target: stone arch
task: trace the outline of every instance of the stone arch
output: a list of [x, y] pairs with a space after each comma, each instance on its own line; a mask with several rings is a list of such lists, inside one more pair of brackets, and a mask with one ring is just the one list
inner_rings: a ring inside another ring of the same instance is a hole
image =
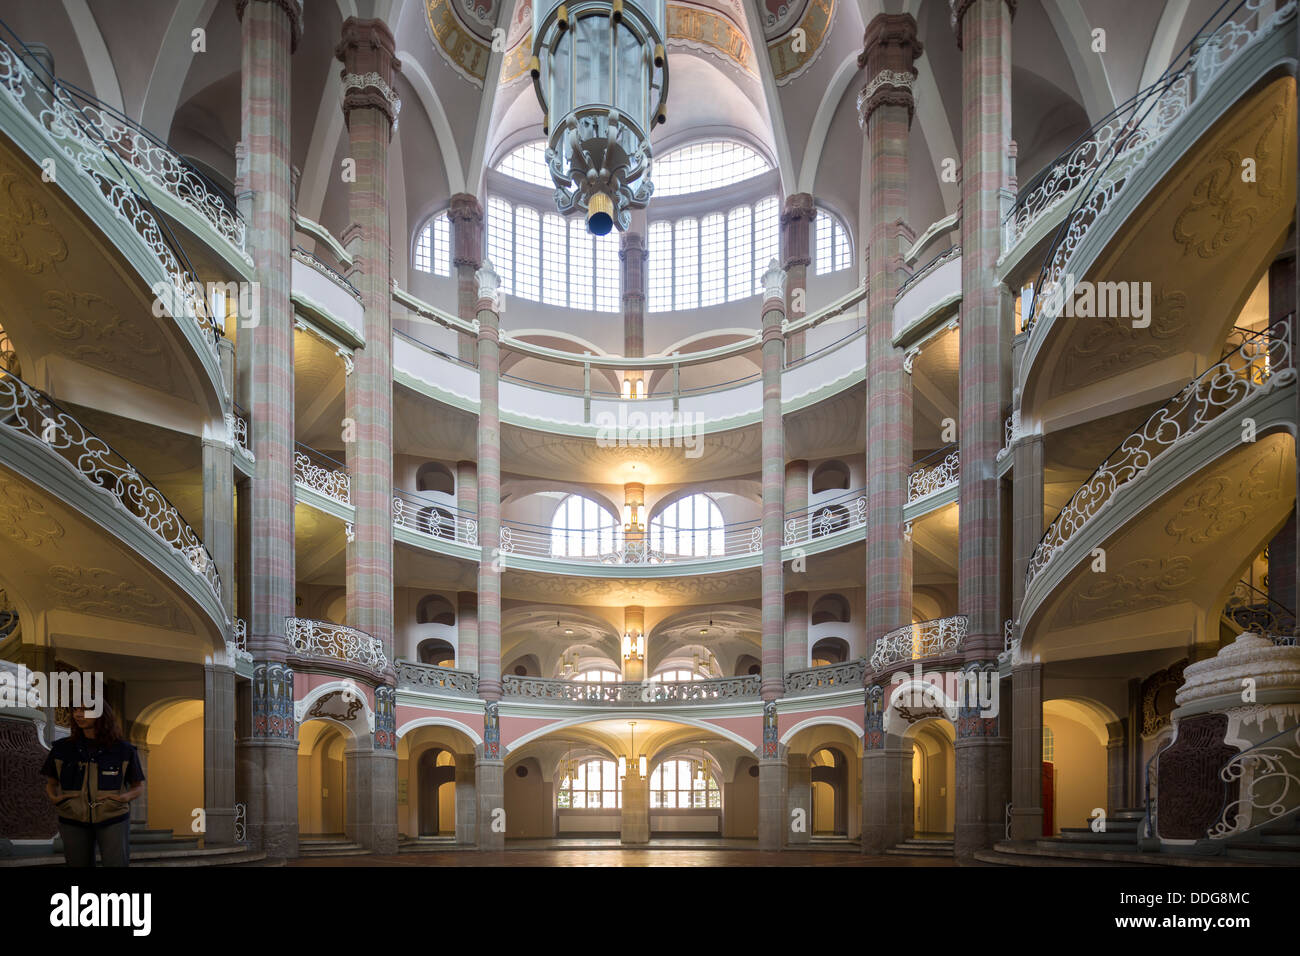
[[844, 462], [839, 460], [829, 460], [819, 464], [814, 470], [811, 479], [811, 494], [815, 495], [834, 490], [850, 490], [850, 470]]
[[421, 624], [432, 624], [455, 625], [456, 621], [456, 610], [453, 604], [446, 598], [440, 594], [432, 593], [422, 597], [417, 604], [416, 615], [416, 623]]
[[450, 495], [455, 495], [455, 477], [449, 468], [439, 462], [426, 462], [417, 469], [416, 476], [416, 490], [422, 492], [435, 492]]
[[810, 612], [810, 624], [815, 625], [830, 622], [849, 623], [851, 618], [851, 606], [847, 599], [837, 593], [823, 594], [814, 603]]

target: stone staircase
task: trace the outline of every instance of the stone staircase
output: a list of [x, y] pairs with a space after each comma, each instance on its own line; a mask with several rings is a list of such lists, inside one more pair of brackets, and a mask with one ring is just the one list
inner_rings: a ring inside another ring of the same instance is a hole
[[[265, 853], [241, 845], [201, 848], [198, 835], [177, 837], [171, 829], [151, 829], [146, 824], [133, 823], [130, 830], [130, 865], [135, 866], [211, 866], [246, 865], [265, 861]], [[63, 866], [64, 860], [63, 852], [51, 853], [43, 846], [25, 851], [20, 847], [14, 847], [15, 855], [0, 859], [0, 867]]]
[[371, 851], [354, 842], [350, 841], [343, 835], [322, 835], [299, 838], [299, 858], [338, 857], [368, 855]]
[[412, 853], [441, 851], [457, 849], [458, 845], [454, 836], [450, 835], [433, 836], [429, 835], [423, 835], [415, 837], [404, 836], [399, 839], [398, 853]]
[[919, 857], [954, 858], [954, 842], [951, 836], [932, 836], [928, 837], [913, 837], [884, 851], [885, 855]]

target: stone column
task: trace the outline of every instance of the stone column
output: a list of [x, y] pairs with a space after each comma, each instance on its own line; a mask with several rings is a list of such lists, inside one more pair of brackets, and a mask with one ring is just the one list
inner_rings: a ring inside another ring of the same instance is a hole
[[810, 841], [812, 820], [811, 815], [811, 770], [808, 754], [788, 753], [787, 758], [787, 802], [786, 825], [788, 836], [787, 841], [788, 845], [807, 845]]
[[[473, 592], [459, 592], [457, 600], [457, 625], [458, 631], [457, 668], [477, 673], [479, 664], [478, 644], [477, 595]], [[456, 482], [457, 506], [464, 516], [472, 518], [478, 527], [478, 484], [477, 467], [474, 461], [458, 461], [456, 467]], [[481, 528], [476, 543], [481, 544]]]
[[786, 595], [785, 602], [784, 670], [786, 674], [809, 667], [809, 597], [807, 591], [797, 591]]
[[1042, 663], [1027, 662], [1014, 664], [1012, 675], [1013, 706], [1012, 711], [1012, 784], [1011, 837], [1016, 840], [1033, 840], [1042, 836], [1043, 810], [1041, 805], [1042, 781], [1042, 742], [1043, 728], [1042, 705]]
[[861, 833], [862, 853], [869, 855], [879, 855], [913, 835], [914, 827], [914, 799], [912, 775], [912, 748], [906, 741], [884, 732], [883, 719], [884, 707], [888, 699], [889, 685], [873, 685], [866, 689], [865, 700], [862, 775], [862, 800]]
[[[1011, 115], [1011, 22], [1016, 0], [952, 0], [953, 21], [962, 55], [963, 96], [961, 245], [963, 298], [960, 310], [959, 403], [960, 484], [959, 489], [959, 610], [969, 619], [965, 651], [968, 668], [992, 669], [1003, 642], [999, 606], [1000, 504], [995, 459], [1003, 440], [1004, 333], [1009, 341], [1011, 312], [994, 271], [1001, 245], [1000, 223], [1007, 194]], [[1005, 806], [1008, 796], [1009, 742], [997, 716], [982, 717], [977, 706], [960, 708], [956, 747], [956, 856], [963, 861], [1004, 837]]]
[[[780, 236], [781, 264], [787, 275], [786, 300], [786, 314], [792, 323], [805, 317], [807, 313], [806, 294], [807, 270], [811, 262], [811, 224], [817, 213], [812, 194], [798, 193], [787, 197], [780, 218]], [[790, 335], [786, 344], [785, 360], [787, 365], [804, 357], [806, 333], [798, 330]]]
[[504, 811], [504, 767], [499, 748], [500, 734], [497, 702], [501, 699], [500, 658], [501, 603], [500, 508], [499, 345], [498, 278], [488, 262], [477, 274], [479, 288], [477, 357], [480, 385], [478, 441], [478, 490], [480, 559], [478, 575], [478, 663], [480, 696], [486, 701], [484, 742], [476, 764], [476, 787], [478, 799], [478, 844], [482, 849], [501, 850], [504, 846], [504, 830], [499, 823]]
[[455, 759], [455, 836], [457, 845], [475, 845], [478, 837], [476, 779], [476, 763], [474, 754], [458, 754]]
[[1118, 811], [1129, 806], [1126, 800], [1126, 781], [1125, 777], [1126, 759], [1125, 751], [1126, 735], [1123, 720], [1107, 724], [1108, 735], [1107, 748], [1107, 813], [1112, 816]]
[[[233, 618], [236, 614], [235, 550], [236, 546], [234, 468], [233, 460], [235, 436], [227, 422], [233, 422], [233, 408], [227, 407], [226, 411], [231, 417], [220, 424], [227, 430], [223, 438], [205, 437], [202, 441], [203, 480], [204, 495], [203, 510], [203, 540], [214, 561], [222, 586], [222, 601], [227, 614]], [[229, 395], [235, 395], [234, 367], [235, 363], [234, 342], [224, 337], [218, 340], [223, 380]]]
[[393, 637], [392, 500], [392, 340], [388, 164], [389, 149], [397, 108], [392, 84], [401, 64], [394, 57], [394, 39], [383, 21], [347, 18], [335, 54], [343, 64], [343, 109], [349, 137], [349, 155], [356, 161], [356, 181], [346, 185], [353, 228], [352, 251], [356, 261], [351, 279], [362, 294], [366, 347], [354, 353], [354, 369], [347, 375], [346, 396], [347, 417], [355, 424], [355, 441], [346, 444], [354, 516], [354, 537], [347, 549], [347, 623], [379, 639], [391, 656]]
[[649, 779], [639, 776], [638, 757], [635, 753], [628, 758], [627, 773], [622, 782], [622, 798], [620, 842], [624, 844], [644, 844], [650, 841], [649, 789]]
[[457, 593], [457, 626], [458, 642], [456, 660], [456, 669], [477, 673], [479, 666], [478, 642], [477, 597], [474, 592], [463, 591]]
[[228, 845], [234, 843], [235, 790], [235, 674], [232, 663], [219, 664], [207, 663], [204, 667], [204, 800], [206, 823], [205, 846]]
[[[484, 211], [476, 196], [466, 193], [458, 193], [451, 197], [448, 210], [453, 246], [453, 265], [456, 271], [457, 285], [457, 315], [463, 322], [472, 323], [477, 316], [478, 288], [474, 273], [482, 266], [484, 243]], [[459, 356], [463, 361], [472, 362], [476, 359], [476, 342], [469, 334], [458, 333]]]
[[764, 702], [763, 744], [759, 764], [759, 841], [761, 850], [781, 849], [785, 827], [785, 763], [777, 729], [776, 701], [784, 692], [784, 583], [781, 547], [783, 539], [785, 475], [783, 415], [781, 405], [781, 375], [784, 362], [784, 275], [774, 259], [764, 276], [765, 293], [762, 308], [762, 369], [763, 393], [762, 456], [762, 568], [761, 576], [762, 664], [761, 696]]
[[296, 0], [238, 0], [235, 10], [241, 21], [241, 146], [237, 151], [240, 211], [248, 226], [247, 246], [254, 262], [256, 316], [241, 318], [237, 337], [240, 404], [249, 411], [249, 437], [256, 464], [247, 501], [249, 525], [254, 532], [250, 542], [248, 646], [255, 659], [252, 734], [240, 747], [241, 778], [249, 781], [247, 828], [251, 844], [273, 858], [297, 857], [297, 746], [293, 707], [293, 674], [283, 662], [288, 652], [285, 619], [295, 615], [294, 488], [294, 368], [293, 313], [290, 298], [292, 227], [290, 215], [290, 60], [302, 32], [302, 4]]
[[908, 475], [912, 460], [912, 415], [910, 383], [903, 367], [903, 353], [893, 346], [893, 302], [899, 286], [905, 248], [902, 232], [908, 209], [908, 139], [914, 108], [912, 88], [917, 71], [913, 64], [923, 51], [912, 15], [879, 14], [869, 23], [858, 62], [867, 80], [859, 95], [859, 122], [866, 134], [870, 186], [864, 230], [868, 273], [866, 422], [867, 517], [866, 536], [866, 638], [868, 647], [888, 631], [911, 623], [912, 587], [908, 547], [903, 532]]

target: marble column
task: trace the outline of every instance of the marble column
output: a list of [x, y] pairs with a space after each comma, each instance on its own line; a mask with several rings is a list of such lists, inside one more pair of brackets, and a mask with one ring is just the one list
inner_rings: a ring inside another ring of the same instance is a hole
[[912, 776], [913, 754], [910, 744], [899, 736], [885, 733], [883, 721], [884, 708], [889, 698], [890, 685], [870, 685], [865, 690], [863, 757], [862, 763], [861, 844], [863, 854], [878, 855], [914, 835], [914, 794]]
[[[220, 424], [226, 434], [202, 438], [203, 482], [204, 495], [203, 510], [203, 541], [212, 557], [222, 585], [222, 602], [228, 616], [236, 617], [235, 550], [236, 546], [234, 470], [235, 438], [233, 430], [233, 407], [227, 406], [226, 413], [229, 417]], [[234, 342], [224, 336], [218, 342], [223, 380], [229, 395], [236, 395]]]
[[858, 97], [860, 124], [865, 133], [870, 188], [864, 229], [868, 273], [866, 424], [867, 517], [866, 536], [866, 637], [868, 649], [886, 632], [911, 623], [912, 592], [910, 551], [904, 536], [903, 512], [912, 457], [912, 413], [910, 383], [903, 367], [903, 353], [892, 344], [894, 298], [899, 287], [905, 249], [904, 223], [908, 210], [908, 143], [914, 107], [912, 88], [917, 72], [914, 63], [923, 51], [912, 15], [878, 14], [870, 23], [864, 35], [864, 48], [857, 61], [867, 80]]
[[392, 85], [400, 64], [394, 57], [394, 39], [383, 21], [347, 18], [335, 55], [344, 65], [342, 106], [348, 133], [348, 154], [356, 161], [356, 181], [346, 184], [349, 214], [353, 223], [352, 251], [356, 262], [350, 279], [362, 294], [366, 347], [354, 353], [354, 368], [346, 377], [346, 415], [355, 425], [355, 440], [345, 446], [355, 512], [353, 541], [347, 547], [347, 623], [379, 639], [390, 656], [393, 642], [392, 429], [391, 278], [390, 269], [388, 156], [397, 107]]
[[455, 758], [454, 786], [455, 790], [455, 838], [458, 845], [475, 845], [478, 837], [477, 819], [476, 762], [474, 755], [456, 753]]
[[809, 596], [807, 591], [795, 591], [787, 594], [785, 600], [784, 670], [786, 674], [810, 667], [809, 636]]
[[[479, 664], [478, 641], [477, 597], [474, 592], [459, 592], [457, 600], [457, 625], [458, 639], [456, 665], [458, 669], [477, 673]], [[478, 484], [477, 467], [474, 461], [458, 461], [456, 467], [456, 484], [457, 506], [463, 517], [472, 519], [477, 529], [478, 515]], [[481, 544], [481, 528], [474, 543]]]
[[638, 770], [638, 758], [636, 754], [631, 754], [628, 759], [626, 775], [621, 784], [623, 802], [620, 817], [621, 823], [620, 840], [621, 844], [646, 844], [650, 839], [649, 780], [640, 776]]
[[[476, 196], [466, 193], [459, 193], [451, 196], [448, 212], [453, 248], [452, 262], [457, 280], [457, 315], [463, 322], [472, 323], [477, 316], [478, 289], [475, 273], [482, 266], [484, 243], [484, 211]], [[459, 358], [472, 363], [476, 357], [476, 340], [468, 334], [458, 333]]]
[[500, 699], [501, 575], [506, 556], [500, 553], [500, 486], [501, 460], [499, 410], [499, 345], [498, 278], [488, 262], [477, 274], [479, 297], [476, 309], [479, 325], [477, 353], [480, 387], [478, 431], [478, 492], [480, 559], [478, 574], [478, 655], [479, 693], [485, 702], [484, 741], [476, 763], [476, 786], [478, 801], [478, 845], [483, 849], [498, 850], [504, 847], [504, 767], [499, 748], [500, 735], [497, 703]]
[[235, 780], [235, 671], [231, 662], [219, 664], [209, 663], [204, 664], [204, 755], [204, 802], [206, 822], [205, 846], [233, 844], [236, 794]]
[[765, 850], [778, 850], [784, 844], [786, 767], [777, 727], [777, 701], [784, 691], [784, 578], [781, 549], [783, 538], [785, 475], [783, 415], [781, 405], [781, 379], [785, 347], [783, 335], [785, 275], [774, 259], [764, 276], [764, 300], [762, 308], [762, 358], [763, 404], [762, 445], [762, 585], [761, 606], [762, 636], [761, 695], [764, 702], [763, 742], [759, 764], [759, 846]]
[[1126, 797], [1126, 729], [1123, 721], [1116, 721], [1107, 724], [1108, 738], [1106, 749], [1107, 775], [1107, 813], [1113, 816], [1117, 811], [1127, 808]]
[[[780, 238], [781, 264], [787, 275], [786, 298], [786, 315], [792, 323], [807, 316], [806, 292], [808, 267], [811, 263], [811, 224], [817, 214], [812, 194], [796, 193], [787, 197], [780, 218]], [[789, 364], [804, 357], [806, 332], [797, 330], [789, 336], [786, 343], [785, 362]]]
[[290, 214], [290, 60], [302, 33], [302, 4], [296, 0], [239, 0], [234, 7], [241, 24], [241, 144], [237, 151], [239, 211], [247, 224], [247, 247], [254, 261], [255, 316], [240, 317], [237, 337], [239, 402], [249, 413], [249, 439], [256, 463], [247, 498], [249, 527], [254, 530], [249, 544], [248, 647], [254, 658], [252, 734], [237, 748], [241, 779], [248, 781], [248, 838], [272, 859], [298, 856], [297, 746], [293, 707], [293, 673], [284, 663], [288, 650], [285, 619], [295, 615], [294, 492], [294, 365], [293, 312], [290, 300], [292, 225]]
[[1011, 837], [1016, 840], [1032, 840], [1041, 837], [1044, 811], [1041, 805], [1043, 713], [1042, 664], [1037, 662], [1015, 663], [1012, 673], [1012, 784]]
[[[962, 52], [962, 302], [960, 310], [959, 401], [959, 442], [961, 457], [959, 496], [959, 611], [969, 619], [964, 650], [968, 668], [984, 671], [993, 667], [1003, 641], [999, 610], [1000, 502], [995, 458], [1003, 442], [1004, 382], [1012, 313], [1004, 287], [996, 280], [995, 267], [1001, 248], [1000, 222], [1008, 196], [1011, 113], [1011, 22], [1016, 0], [950, 0], [958, 45]], [[956, 855], [960, 861], [1004, 838], [1005, 806], [1009, 796], [1009, 740], [998, 716], [982, 716], [978, 705], [960, 707], [956, 743]]]
[[811, 772], [808, 754], [788, 753], [787, 758], [787, 801], [786, 824], [788, 845], [807, 845], [810, 841], [812, 821]]
[[619, 254], [622, 270], [622, 303], [624, 327], [624, 356], [636, 358], [644, 357], [644, 324], [647, 296], [647, 278], [646, 267], [648, 252], [643, 234], [637, 231], [629, 231], [622, 235]]

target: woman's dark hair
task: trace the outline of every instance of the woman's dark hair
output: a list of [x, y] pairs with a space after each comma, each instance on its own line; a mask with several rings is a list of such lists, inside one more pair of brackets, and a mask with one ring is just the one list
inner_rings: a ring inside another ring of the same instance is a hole
[[[101, 701], [101, 714], [94, 721], [95, 743], [103, 747], [110, 746], [122, 740], [122, 734], [119, 722], [113, 710], [107, 701]], [[78, 743], [87, 739], [84, 732], [75, 719], [70, 719], [71, 727], [71, 739]]]

